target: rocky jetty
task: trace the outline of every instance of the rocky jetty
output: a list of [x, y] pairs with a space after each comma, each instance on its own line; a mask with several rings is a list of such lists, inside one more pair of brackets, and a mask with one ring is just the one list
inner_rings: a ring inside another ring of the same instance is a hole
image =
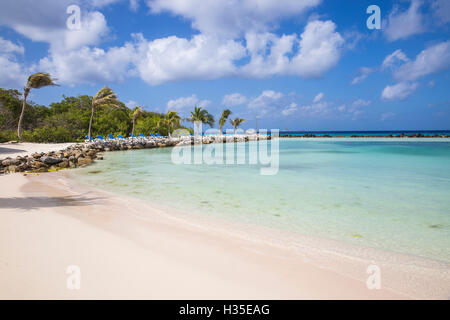
[[82, 143], [71, 146], [63, 150], [44, 153], [36, 153], [25, 156], [19, 156], [15, 158], [7, 158], [0, 160], [0, 174], [6, 173], [25, 172], [42, 172], [55, 171], [63, 169], [80, 167], [88, 165], [92, 163], [96, 160], [103, 160], [102, 153], [106, 152], [166, 147], [172, 147], [178, 145], [186, 145], [220, 143], [225, 143], [242, 142], [260, 140], [270, 140], [271, 137], [266, 135], [237, 135], [235, 136], [219, 136], [168, 138], [137, 138], [106, 140], [96, 140], [92, 142]]

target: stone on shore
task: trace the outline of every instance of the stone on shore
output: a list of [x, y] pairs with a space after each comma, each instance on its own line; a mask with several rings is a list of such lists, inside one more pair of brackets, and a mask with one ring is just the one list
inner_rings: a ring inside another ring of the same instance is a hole
[[85, 166], [90, 164], [94, 161], [89, 157], [82, 157], [78, 158], [77, 164], [80, 166]]
[[252, 140], [270, 140], [271, 136], [243, 136], [231, 137], [219, 136], [197, 137], [171, 138], [160, 138], [111, 140], [90, 142], [83, 144], [72, 145], [63, 150], [44, 153], [34, 153], [28, 156], [19, 156], [14, 159], [8, 157], [5, 159], [0, 159], [0, 173], [17, 172], [40, 172], [55, 171], [68, 168], [73, 168], [86, 166], [94, 162], [94, 160], [103, 160], [103, 152], [123, 150], [133, 150], [149, 148], [166, 147], [170, 147], [178, 145], [191, 145], [200, 144], [242, 142]]
[[40, 161], [46, 164], [47, 165], [52, 165], [60, 163], [62, 160], [62, 159], [54, 157], [48, 156], [44, 156], [40, 158]]

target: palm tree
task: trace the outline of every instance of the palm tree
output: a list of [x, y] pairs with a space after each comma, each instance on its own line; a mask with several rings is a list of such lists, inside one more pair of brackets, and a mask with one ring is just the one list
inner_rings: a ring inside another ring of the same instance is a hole
[[162, 121], [168, 128], [168, 133], [169, 137], [171, 137], [171, 133], [173, 130], [174, 126], [179, 126], [181, 123], [181, 118], [178, 113], [177, 111], [172, 110], [168, 111], [166, 115], [158, 122], [158, 126], [160, 126]]
[[119, 103], [117, 96], [114, 92], [112, 92], [114, 91], [106, 86], [99, 91], [97, 93], [93, 98], [91, 103], [92, 107], [91, 116], [89, 124], [88, 138], [89, 140], [91, 139], [91, 135], [92, 123], [94, 115], [96, 108], [104, 106], [121, 109], [122, 108]]
[[132, 134], [134, 137], [135, 124], [137, 119], [141, 117], [144, 113], [142, 107], [136, 107], [133, 112], [132, 115], [132, 125], [133, 123], [132, 130]]
[[185, 120], [192, 122], [193, 122], [196, 127], [196, 131], [197, 135], [199, 133], [199, 129], [200, 123], [205, 123], [212, 127], [214, 126], [215, 121], [213, 116], [206, 111], [208, 110], [203, 109], [200, 107], [195, 107], [193, 112], [192, 110], [191, 115], [191, 117]]
[[234, 134], [236, 134], [236, 131], [239, 126], [244, 122], [245, 122], [245, 119], [239, 118], [237, 118], [233, 120], [231, 119], [230, 118], [230, 122], [234, 128]]
[[222, 128], [225, 124], [228, 118], [232, 112], [228, 109], [225, 109], [222, 113], [221, 117], [219, 121], [219, 132], [221, 136], [222, 134]]
[[23, 95], [24, 95], [22, 108], [18, 123], [17, 133], [19, 141], [22, 139], [22, 122], [25, 110], [27, 97], [32, 89], [39, 89], [46, 86], [54, 86], [58, 85], [53, 82], [54, 80], [49, 73], [35, 73], [30, 75], [27, 82]]

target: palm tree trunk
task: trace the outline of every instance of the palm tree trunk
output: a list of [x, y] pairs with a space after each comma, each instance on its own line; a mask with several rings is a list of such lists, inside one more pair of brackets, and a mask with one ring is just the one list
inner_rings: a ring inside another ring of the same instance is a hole
[[222, 136], [222, 126], [219, 125], [219, 135]]
[[234, 135], [236, 135], [237, 127], [234, 127]]
[[132, 131], [132, 136], [134, 136], [135, 124], [135, 119], [133, 119], [132, 124], [133, 122]]
[[88, 138], [90, 142], [91, 139], [91, 131], [93, 119], [94, 113], [94, 106], [92, 106], [91, 116], [90, 119], [89, 125]]
[[25, 110], [27, 97], [29, 93], [30, 89], [29, 88], [25, 88], [24, 91], [24, 96], [22, 108], [18, 123], [18, 127], [17, 132], [19, 142], [20, 141], [22, 140], [22, 122]]

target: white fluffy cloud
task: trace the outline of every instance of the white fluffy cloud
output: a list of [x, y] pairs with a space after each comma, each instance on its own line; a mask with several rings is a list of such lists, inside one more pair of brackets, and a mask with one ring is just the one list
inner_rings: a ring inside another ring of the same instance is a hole
[[151, 84], [159, 84], [165, 82], [192, 79], [214, 79], [231, 75], [236, 74], [237, 68], [232, 62], [245, 56], [245, 48], [238, 42], [231, 40], [222, 40], [200, 34], [189, 40], [184, 38], [179, 38], [175, 36], [148, 41], [141, 36], [138, 48], [138, 57], [136, 64], [139, 74], [143, 80]]
[[[98, 47], [109, 31], [105, 16], [95, 9], [115, 3], [120, 0], [44, 0], [37, 2], [17, 0], [11, 3], [0, 2], [0, 25], [4, 25], [32, 40], [49, 44], [48, 56], [33, 65], [30, 70], [51, 72], [62, 84], [69, 85], [109, 81], [121, 81], [130, 76], [138, 76], [149, 84], [154, 85], [181, 80], [209, 80], [232, 76], [259, 78], [277, 75], [293, 75], [307, 78], [320, 76], [336, 65], [340, 58], [344, 41], [332, 21], [311, 20], [301, 34], [277, 35], [269, 32], [281, 19], [300, 15], [319, 4], [322, 0], [243, 0], [220, 0], [214, 1], [186, 0], [147, 1], [153, 13], [170, 12], [190, 20], [201, 33], [188, 38], [173, 36], [148, 41], [140, 34], [133, 36], [134, 40], [117, 47]], [[71, 30], [67, 28], [66, 21], [69, 15], [66, 10], [70, 4], [78, 4], [83, 8], [81, 15], [81, 30]], [[11, 47], [9, 43], [0, 43], [2, 47], [15, 53], [24, 49], [19, 46]], [[132, 0], [129, 5], [136, 9], [140, 2]], [[12, 65], [18, 62], [9, 59]]]
[[232, 93], [234, 94], [225, 95], [223, 99], [222, 100], [222, 105], [231, 107], [245, 104], [248, 100], [247, 97], [239, 93]]
[[40, 70], [46, 70], [56, 77], [62, 83], [73, 85], [73, 84], [90, 83], [113, 81], [122, 81], [133, 72], [130, 59], [135, 53], [133, 44], [127, 44], [122, 47], [113, 47], [107, 50], [96, 48], [83, 47], [77, 50], [52, 52], [50, 56], [45, 58], [41, 59], [38, 66]]
[[324, 117], [329, 115], [332, 113], [332, 109], [330, 108], [331, 104], [329, 102], [325, 101], [321, 101], [319, 102], [313, 103], [306, 105], [301, 106], [300, 109], [301, 114], [306, 117]]
[[168, 101], [167, 106], [167, 110], [174, 110], [179, 111], [188, 108], [200, 107], [203, 108], [207, 107], [211, 102], [212, 101], [206, 100], [202, 100], [198, 99], [196, 95], [194, 94], [188, 97], [181, 97], [177, 99], [171, 100]]
[[[43, 62], [53, 62], [53, 70], [57, 71], [56, 77], [75, 83], [88, 79], [95, 80], [99, 79], [118, 80], [134, 72], [151, 85], [183, 80], [210, 80], [229, 76], [260, 77], [266, 77], [274, 75], [298, 75], [306, 78], [320, 76], [338, 62], [340, 56], [343, 39], [335, 30], [335, 24], [330, 21], [313, 21], [308, 23], [299, 40], [296, 35], [283, 36], [279, 37], [273, 34], [246, 34], [246, 47], [239, 40], [227, 40], [203, 34], [198, 34], [189, 39], [172, 36], [151, 41], [146, 40], [141, 34], [135, 35], [135, 40], [133, 44], [128, 43], [120, 48], [112, 48], [108, 50], [87, 48], [68, 50], [52, 49], [50, 55]], [[81, 62], [83, 56], [86, 61], [85, 66], [93, 64], [98, 60], [113, 61], [118, 64], [99, 63], [95, 68], [77, 67], [76, 61]], [[249, 56], [251, 61], [242, 66], [238, 66], [237, 61]], [[75, 69], [71, 78], [66, 71]], [[294, 45], [299, 47], [298, 53], [293, 52]], [[92, 74], [97, 71], [101, 72], [96, 76]], [[266, 47], [271, 47], [268, 54]], [[48, 63], [44, 65], [48, 67], [52, 64]], [[124, 54], [119, 58], [118, 53]], [[290, 59], [287, 55], [294, 55]]]
[[309, 9], [317, 6], [322, 0], [216, 0], [212, 1], [196, 0], [147, 0], [147, 3], [153, 13], [169, 12], [173, 14], [181, 16], [192, 21], [192, 27], [205, 34], [229, 38], [234, 38], [242, 36], [245, 32], [253, 32], [262, 33], [274, 28], [280, 19], [298, 16], [304, 13]]
[[351, 82], [352, 86], [353, 85], [363, 82], [368, 76], [376, 71], [376, 68], [362, 67], [358, 70], [358, 74]]
[[26, 82], [26, 78], [25, 73], [22, 67], [19, 63], [15, 61], [15, 59], [6, 55], [0, 54], [0, 87], [11, 88], [23, 88]]
[[356, 100], [352, 103], [352, 106], [353, 110], [361, 107], [369, 106], [371, 103], [371, 101], [370, 100], [358, 99]]
[[[340, 58], [344, 40], [340, 34], [336, 31], [336, 25], [330, 20], [326, 21], [314, 20], [307, 24], [299, 39], [296, 34], [279, 36], [269, 33], [258, 34], [252, 33], [246, 33], [246, 39], [247, 48], [251, 59], [249, 63], [241, 68], [242, 74], [246, 76], [259, 77], [265, 77], [273, 75], [297, 75], [305, 78], [318, 77], [336, 65]], [[295, 47], [299, 48], [297, 52], [293, 52]]]
[[406, 11], [401, 11], [398, 6], [395, 6], [392, 12], [389, 14], [387, 24], [384, 30], [386, 36], [389, 41], [393, 41], [407, 38], [413, 35], [418, 34], [425, 32], [425, 23], [424, 18], [420, 11], [423, 1], [421, 0], [412, 0], [409, 7]]
[[323, 94], [322, 92], [318, 94], [314, 97], [313, 102], [314, 103], [320, 102], [324, 97], [325, 96], [324, 93]]
[[298, 111], [298, 107], [296, 103], [292, 103], [281, 111], [284, 116], [288, 116]]
[[108, 31], [105, 17], [99, 11], [89, 11], [85, 10], [81, 12], [81, 30], [71, 30], [67, 28], [66, 21], [70, 15], [66, 11], [68, 6], [74, 4], [80, 4], [80, 0], [61, 0], [57, 1], [49, 0], [43, 0], [30, 2], [26, 0], [17, 0], [13, 2], [0, 1], [0, 25], [4, 25], [13, 29], [17, 32], [34, 41], [45, 42], [50, 44], [52, 50], [69, 50], [78, 48], [82, 46], [97, 44]]
[[302, 105], [299, 109], [300, 113], [299, 113], [302, 117], [317, 118], [336, 118], [340, 117], [349, 118], [352, 120], [356, 120], [365, 114], [365, 108], [369, 106], [372, 102], [368, 100], [361, 99], [357, 99], [352, 102], [337, 105], [336, 102], [323, 100], [325, 96], [317, 95], [310, 104]]
[[404, 81], [408, 80], [411, 81], [418, 79], [420, 77], [439, 72], [448, 69], [450, 66], [450, 40], [445, 42], [439, 43], [424, 50], [419, 53], [414, 61], [409, 61], [402, 65], [399, 69], [394, 72], [394, 78]]
[[404, 99], [415, 91], [418, 85], [417, 83], [401, 82], [398, 83], [394, 85], [390, 85], [386, 86], [382, 92], [382, 99], [387, 100], [400, 100]]
[[397, 49], [399, 50], [396, 50], [391, 54], [386, 57], [383, 62], [381, 68], [383, 70], [388, 68], [392, 68], [398, 66], [398, 65], [409, 61], [408, 57], [407, 57], [401, 49]]
[[421, 51], [414, 60], [410, 60], [400, 49], [393, 52], [393, 53], [386, 57], [382, 65], [382, 70], [390, 66], [393, 70], [393, 78], [399, 82], [393, 85], [389, 85], [385, 87], [382, 93], [382, 99], [387, 100], [400, 100], [404, 99], [415, 91], [419, 84], [415, 81], [422, 77], [440, 72], [450, 68], [450, 41], [442, 42]]
[[18, 44], [16, 44], [8, 40], [4, 39], [1, 36], [0, 39], [0, 53], [9, 54], [19, 54], [23, 55], [24, 53], [24, 48], [22, 45]]
[[289, 73], [291, 62], [287, 55], [292, 53], [293, 45], [298, 42], [297, 35], [283, 35], [280, 37], [271, 33], [263, 33], [259, 34], [253, 33], [247, 33], [245, 38], [246, 40], [246, 47], [250, 55], [250, 62], [241, 68], [241, 73], [246, 76], [261, 78], [276, 74], [284, 74]]
[[301, 36], [299, 53], [292, 59], [292, 73], [304, 76], [305, 77], [317, 77], [321, 75], [332, 67], [336, 65], [340, 58], [342, 46], [344, 44], [344, 40], [340, 34], [335, 31], [336, 25], [331, 21], [321, 21], [317, 20], [315, 21], [309, 22]]
[[24, 86], [26, 79], [25, 73], [21, 64], [17, 60], [17, 55], [24, 55], [24, 48], [22, 45], [14, 43], [1, 37], [0, 38], [0, 86], [4, 87], [13, 88], [20, 88]]
[[275, 110], [279, 110], [286, 105], [286, 101], [284, 100], [285, 94], [271, 90], [264, 90], [259, 96], [254, 98], [249, 101], [248, 107], [252, 109], [257, 109], [260, 116], [262, 116], [270, 112]]

